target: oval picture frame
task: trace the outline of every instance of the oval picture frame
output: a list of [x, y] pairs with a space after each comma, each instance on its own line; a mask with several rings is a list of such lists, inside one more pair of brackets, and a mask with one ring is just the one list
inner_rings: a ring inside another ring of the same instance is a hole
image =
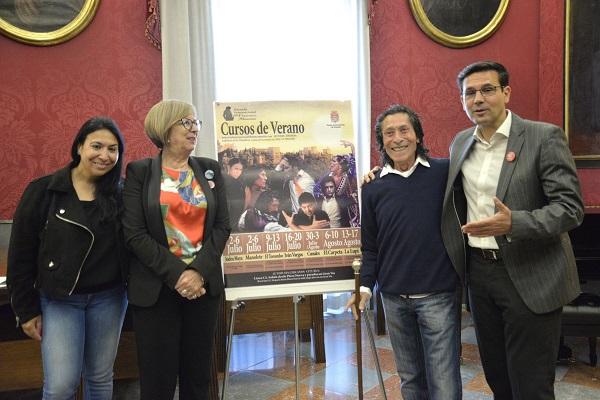
[[[66, 22], [56, 29], [49, 31], [30, 30], [23, 26], [17, 26], [16, 20], [11, 22], [5, 18], [0, 13], [0, 33], [14, 40], [27, 44], [37, 46], [49, 46], [59, 44], [67, 41], [73, 38], [83, 31], [90, 23], [93, 19], [99, 6], [100, 0], [84, 0], [81, 5], [77, 5], [79, 11], [73, 18]], [[44, 17], [42, 9], [39, 16], [35, 17], [42, 22]], [[15, 12], [14, 18], [18, 18]], [[9, 7], [8, 4], [3, 7]], [[15, 2], [20, 0], [12, 0]]]
[[[473, 46], [486, 40], [499, 28], [506, 14], [510, 0], [498, 0], [496, 10], [489, 10], [481, 15], [465, 15], [464, 21], [461, 21], [461, 26], [472, 27], [472, 30], [463, 35], [458, 35], [442, 27], [434, 25], [430, 18], [442, 14], [439, 8], [439, 4], [448, 7], [449, 2], [437, 2], [434, 0], [410, 0], [410, 6], [414, 17], [421, 30], [428, 36], [435, 41], [445, 46], [455, 48], [461, 48]], [[457, 4], [459, 3], [469, 5], [469, 2], [478, 2], [477, 5], [485, 4], [489, 5], [491, 3], [486, 3], [480, 0], [456, 0]], [[429, 16], [424, 4], [429, 6]], [[438, 11], [437, 15], [431, 13]], [[493, 14], [490, 18], [489, 14]]]

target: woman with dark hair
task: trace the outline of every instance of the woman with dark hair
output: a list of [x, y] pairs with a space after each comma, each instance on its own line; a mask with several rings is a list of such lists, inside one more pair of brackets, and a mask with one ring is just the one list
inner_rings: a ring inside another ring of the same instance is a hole
[[239, 228], [244, 232], [270, 232], [291, 230], [284, 225], [287, 225], [286, 221], [280, 210], [280, 195], [276, 192], [268, 190], [260, 193], [255, 205], [244, 212]]
[[351, 151], [349, 155], [337, 155], [331, 158], [329, 173], [320, 179], [315, 187], [314, 196], [322, 201], [325, 195], [322, 191], [323, 181], [324, 177], [331, 177], [335, 184], [335, 189], [334, 196], [339, 206], [341, 215], [341, 227], [359, 227], [360, 223], [357, 186], [354, 153], [354, 147], [352, 143], [346, 140], [340, 140], [345, 147], [350, 147]]
[[228, 204], [228, 208], [231, 228], [233, 232], [238, 232], [238, 227], [239, 219], [245, 208], [245, 188], [240, 178], [244, 168], [242, 161], [238, 157], [233, 157], [227, 163], [227, 173], [224, 177]]
[[245, 209], [247, 209], [255, 206], [256, 201], [261, 193], [267, 190], [267, 180], [268, 180], [265, 168], [259, 165], [253, 165], [245, 170], [242, 176], [245, 186]]
[[161, 151], [154, 157], [132, 162], [128, 164], [124, 192], [123, 230], [127, 245], [132, 252], [128, 285], [128, 294], [133, 316], [140, 377], [140, 399], [172, 400], [178, 383], [180, 400], [207, 399], [214, 338], [219, 307], [224, 289], [221, 266], [221, 257], [230, 232], [225, 185], [219, 164], [213, 159], [192, 156], [201, 127], [194, 105], [176, 100], [164, 100], [152, 106], [145, 119], [144, 126], [147, 136]]
[[32, 181], [25, 190], [14, 216], [8, 255], [7, 282], [12, 306], [18, 323], [29, 337], [41, 341], [44, 376], [43, 399], [59, 399], [74, 398], [82, 377], [85, 399], [112, 399], [113, 367], [126, 307], [125, 282], [127, 260], [119, 222], [122, 207], [120, 183], [124, 143], [121, 133], [115, 123], [110, 118], [96, 117], [85, 122], [74, 139], [71, 150], [72, 160], [69, 165], [49, 175]]

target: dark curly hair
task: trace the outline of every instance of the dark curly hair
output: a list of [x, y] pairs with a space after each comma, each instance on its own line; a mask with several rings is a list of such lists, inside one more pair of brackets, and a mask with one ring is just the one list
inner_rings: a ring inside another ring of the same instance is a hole
[[416, 151], [416, 154], [426, 159], [430, 158], [428, 157], [429, 150], [424, 145], [424, 132], [418, 114], [407, 106], [395, 104], [389, 107], [380, 114], [378, 116], [376, 120], [375, 129], [376, 137], [378, 148], [382, 162], [394, 166], [394, 163], [384, 150], [382, 126], [384, 120], [387, 116], [399, 113], [403, 113], [407, 115], [418, 140]]

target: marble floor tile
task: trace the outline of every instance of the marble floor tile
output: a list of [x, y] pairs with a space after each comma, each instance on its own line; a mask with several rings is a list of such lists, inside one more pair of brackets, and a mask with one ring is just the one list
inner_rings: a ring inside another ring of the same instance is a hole
[[471, 344], [476, 346], [477, 344], [477, 340], [475, 330], [476, 329], [472, 326], [468, 326], [464, 328], [463, 328], [461, 332], [461, 342], [464, 343]]
[[483, 374], [483, 369], [480, 364], [470, 363], [463, 363], [460, 368], [461, 372], [461, 377], [463, 388], [476, 377]]
[[555, 384], [555, 394], [556, 400], [598, 400], [600, 397], [600, 391], [589, 387], [559, 382]]
[[598, 398], [600, 398], [600, 367], [592, 367], [588, 365], [577, 364], [570, 367], [561, 380], [562, 383], [567, 384], [576, 384], [598, 390]]
[[241, 372], [231, 376], [228, 385], [226, 396], [229, 399], [260, 400], [264, 400], [279, 393], [288, 388], [296, 384], [292, 381], [280, 379], [252, 372]]
[[463, 390], [466, 392], [474, 392], [481, 393], [487, 395], [492, 395], [492, 391], [487, 384], [483, 372], [480, 372], [472, 379], [463, 386]]
[[[352, 395], [357, 393], [358, 388], [357, 367], [346, 362], [340, 362], [332, 365], [329, 365], [324, 369], [305, 379], [301, 382], [311, 386], [318, 386], [334, 392]], [[363, 368], [362, 379], [363, 377], [363, 392], [370, 390], [379, 384], [376, 371], [371, 369]], [[384, 380], [391, 376], [383, 371], [382, 375]]]
[[[384, 384], [387, 398], [391, 400], [394, 399], [402, 400], [403, 398], [400, 391], [400, 378], [396, 375], [394, 375], [384, 380]], [[383, 400], [384, 398], [379, 385], [369, 390], [364, 393], [364, 400]]]
[[[292, 356], [277, 356], [270, 359], [254, 365], [247, 370], [258, 373], [259, 373], [281, 379], [295, 381], [296, 371], [295, 358]], [[300, 357], [300, 379], [303, 379], [327, 367], [325, 363], [317, 363], [313, 362], [312, 358], [306, 357]]]
[[[397, 370], [394, 356], [392, 350], [384, 349], [377, 349], [377, 355], [382, 372], [385, 372], [391, 375], [397, 374]], [[376, 361], [371, 350], [370, 345], [367, 349], [363, 348], [363, 368], [371, 369], [376, 371]], [[350, 363], [355, 366], [357, 366], [357, 360], [356, 353], [354, 353], [346, 360]]]
[[[299, 396], [302, 400], [353, 400], [357, 399], [357, 396], [350, 395], [332, 392], [320, 387], [311, 387], [301, 383], [298, 390]], [[275, 395], [268, 398], [268, 400], [296, 400], [296, 386], [294, 385]]]
[[378, 336], [376, 334], [375, 339], [376, 347], [379, 348], [385, 348], [391, 350], [392, 348], [390, 340], [388, 335], [384, 335]]
[[468, 362], [481, 363], [480, 356], [477, 344], [472, 344], [463, 342], [461, 347], [461, 355], [463, 362]]
[[479, 392], [472, 392], [464, 389], [463, 394], [463, 400], [493, 400], [493, 397], [494, 396]]

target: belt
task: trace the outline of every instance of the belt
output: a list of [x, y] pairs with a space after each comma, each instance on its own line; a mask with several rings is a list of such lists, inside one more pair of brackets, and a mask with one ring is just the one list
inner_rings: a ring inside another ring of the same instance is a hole
[[475, 254], [484, 259], [490, 261], [498, 261], [502, 260], [502, 256], [500, 250], [496, 249], [487, 249], [471, 247], [471, 251]]
[[407, 299], [421, 299], [429, 296], [434, 293], [426, 293], [422, 294], [402, 294], [398, 295], [402, 298]]

